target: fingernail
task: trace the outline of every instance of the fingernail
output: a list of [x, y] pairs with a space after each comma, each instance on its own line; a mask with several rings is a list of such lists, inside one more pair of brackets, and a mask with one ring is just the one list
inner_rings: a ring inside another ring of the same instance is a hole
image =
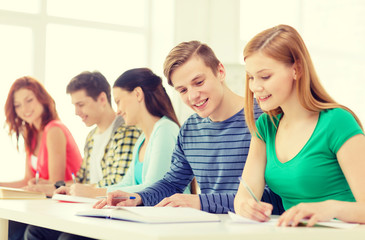
[[264, 212], [266, 216], [270, 216], [271, 215], [271, 211], [269, 210], [267, 210]]

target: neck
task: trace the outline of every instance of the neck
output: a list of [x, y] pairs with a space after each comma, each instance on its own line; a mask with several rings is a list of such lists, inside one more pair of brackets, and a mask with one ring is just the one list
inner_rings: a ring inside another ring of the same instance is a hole
[[288, 100], [286, 104], [281, 106], [281, 107], [283, 111], [283, 117], [281, 121], [281, 123], [283, 119], [287, 124], [294, 124], [298, 122], [305, 121], [313, 117], [318, 116], [319, 113], [317, 112], [310, 111], [303, 107], [300, 103], [298, 98], [296, 97], [291, 98], [293, 99]]
[[214, 112], [214, 113], [209, 116], [209, 117], [212, 121], [217, 122], [223, 121], [231, 117], [242, 109], [243, 109], [244, 105], [244, 98], [238, 95], [225, 86], [224, 89], [222, 100], [220, 104]]
[[154, 126], [154, 125], [162, 118], [151, 115], [149, 112], [147, 114], [143, 114], [143, 117], [139, 118], [142, 119], [136, 125], [142, 130], [145, 135], [145, 142], [148, 142], [152, 133]]
[[99, 123], [97, 125], [99, 134], [100, 133], [102, 133], [109, 128], [109, 127], [113, 122], [116, 116], [116, 114], [112, 108], [110, 107], [102, 113], [102, 117]]

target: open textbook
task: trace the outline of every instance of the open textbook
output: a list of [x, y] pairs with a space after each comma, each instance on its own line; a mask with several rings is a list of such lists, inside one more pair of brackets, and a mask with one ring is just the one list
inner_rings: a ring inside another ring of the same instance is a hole
[[0, 187], [0, 199], [41, 199], [46, 198], [46, 197], [45, 193], [32, 191], [28, 191], [20, 188], [18, 188]]
[[[241, 216], [236, 214], [232, 212], [228, 212], [229, 215], [232, 222], [236, 223], [251, 224], [263, 224], [276, 226], [278, 221], [278, 216], [274, 218], [272, 218], [267, 222], [260, 222]], [[323, 222], [319, 222], [314, 225], [314, 227], [327, 227], [332, 228], [349, 229], [353, 228], [359, 225], [360, 224], [354, 223], [349, 223], [334, 219], [330, 220], [332, 221]], [[299, 226], [306, 226], [307, 222], [308, 221], [303, 219], [300, 223]]]
[[76, 196], [61, 194], [54, 194], [52, 197], [53, 200], [57, 200], [62, 202], [79, 203], [95, 203], [100, 199], [95, 198], [91, 198], [85, 197]]
[[107, 207], [109, 208], [97, 209], [93, 209], [85, 211], [78, 212], [75, 214], [79, 216], [92, 217], [96, 217], [113, 219], [137, 222], [148, 223], [173, 223], [196, 222], [216, 222], [220, 221], [219, 216], [214, 214], [191, 208], [183, 207]]

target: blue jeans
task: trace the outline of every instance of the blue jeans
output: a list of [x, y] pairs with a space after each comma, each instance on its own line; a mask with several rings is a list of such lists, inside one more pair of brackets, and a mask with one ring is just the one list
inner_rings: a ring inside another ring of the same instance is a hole
[[91, 238], [75, 235], [54, 230], [40, 227], [36, 226], [29, 225], [26, 229], [25, 231], [24, 238], [26, 240], [46, 240], [50, 239], [67, 240], [91, 240]]
[[11, 240], [23, 240], [24, 238], [24, 233], [26, 228], [28, 224], [26, 224], [19, 222], [13, 221], [9, 221], [8, 230], [8, 239]]

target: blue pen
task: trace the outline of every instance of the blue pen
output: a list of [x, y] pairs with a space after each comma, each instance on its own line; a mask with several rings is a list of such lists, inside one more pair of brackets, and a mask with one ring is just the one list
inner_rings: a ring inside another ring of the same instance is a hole
[[[136, 197], [134, 196], [130, 196], [128, 197], [115, 197], [112, 199], [126, 199], [124, 200], [132, 199], [136, 199]], [[108, 198], [106, 196], [99, 196], [95, 198], [101, 199], [106, 198]]]

